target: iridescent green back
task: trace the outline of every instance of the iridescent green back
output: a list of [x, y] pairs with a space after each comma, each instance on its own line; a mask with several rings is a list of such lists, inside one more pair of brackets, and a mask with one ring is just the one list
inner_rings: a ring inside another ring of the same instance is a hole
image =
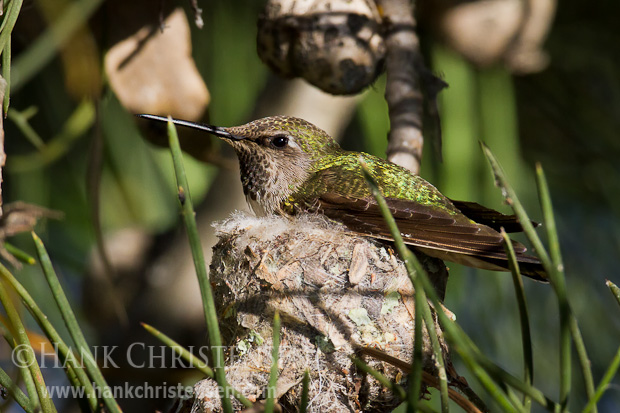
[[364, 153], [345, 151], [341, 150], [318, 159], [314, 164], [314, 175], [302, 189], [292, 197], [298, 200], [313, 198], [325, 192], [331, 192], [346, 196], [358, 198], [366, 198], [372, 196], [363, 175], [360, 160], [361, 159], [365, 162], [382, 191], [385, 197], [407, 199], [425, 205], [442, 208], [452, 212], [457, 212], [448, 199], [444, 196], [433, 186], [422, 178], [399, 166], [377, 157]]

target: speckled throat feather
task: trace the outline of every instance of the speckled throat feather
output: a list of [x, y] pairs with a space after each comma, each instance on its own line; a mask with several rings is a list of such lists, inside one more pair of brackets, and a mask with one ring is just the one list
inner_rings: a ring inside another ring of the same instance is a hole
[[240, 166], [242, 187], [248, 204], [257, 216], [263, 216], [283, 213], [281, 208], [282, 202], [286, 199], [300, 186], [306, 181], [309, 174], [307, 161], [299, 160], [285, 168], [280, 165], [281, 160], [267, 151], [261, 149], [258, 144], [251, 141], [231, 142], [237, 154]]

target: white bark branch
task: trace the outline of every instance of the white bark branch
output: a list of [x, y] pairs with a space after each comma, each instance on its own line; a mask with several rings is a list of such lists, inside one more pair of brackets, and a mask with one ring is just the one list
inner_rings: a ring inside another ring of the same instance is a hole
[[419, 78], [419, 70], [422, 66], [422, 59], [419, 48], [419, 42], [415, 29], [415, 19], [413, 15], [413, 4], [408, 0], [378, 0], [377, 2], [381, 10], [386, 30], [385, 39], [387, 51], [386, 61], [387, 81], [385, 96], [388, 105], [391, 127], [387, 152], [388, 160], [407, 168], [417, 174], [419, 170], [422, 154], [423, 143], [422, 128], [423, 102], [422, 93]]

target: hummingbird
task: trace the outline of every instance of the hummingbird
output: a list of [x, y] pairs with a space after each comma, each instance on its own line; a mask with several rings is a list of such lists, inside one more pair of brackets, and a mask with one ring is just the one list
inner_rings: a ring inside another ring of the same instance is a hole
[[[372, 176], [377, 183], [401, 232], [404, 242], [430, 256], [476, 268], [500, 271], [509, 271], [500, 228], [508, 232], [523, 231], [515, 215], [506, 215], [473, 202], [451, 200], [421, 177], [394, 163], [366, 153], [345, 150], [327, 133], [311, 123], [299, 118], [284, 116], [272, 116], [253, 121], [241, 126], [221, 127], [175, 119], [170, 119], [174, 124], [204, 131], [220, 138], [232, 146], [238, 156], [243, 190], [249, 205], [257, 216], [278, 215], [297, 215], [305, 212], [322, 214], [331, 220], [339, 222], [355, 233], [384, 241], [394, 241], [378, 206], [368, 187], [362, 171], [362, 163], [366, 164]], [[526, 253], [526, 247], [520, 243], [512, 241], [521, 273], [538, 281], [547, 282], [547, 276], [538, 258]], [[143, 114], [137, 116], [152, 120], [167, 122], [169, 118]]]

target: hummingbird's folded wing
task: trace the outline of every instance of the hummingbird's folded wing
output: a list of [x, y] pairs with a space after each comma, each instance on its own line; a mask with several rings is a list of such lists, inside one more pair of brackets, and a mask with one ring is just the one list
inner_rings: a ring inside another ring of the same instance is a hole
[[[507, 260], [502, 236], [492, 228], [475, 222], [461, 213], [428, 206], [409, 200], [393, 198], [385, 198], [389, 208], [395, 219], [405, 243], [422, 248], [494, 259]], [[324, 193], [315, 201], [314, 208], [330, 218], [340, 222], [355, 232], [381, 239], [389, 240], [393, 239], [374, 198], [355, 198], [332, 193]], [[512, 241], [518, 261], [536, 264], [540, 261], [536, 257], [525, 255], [526, 248], [522, 244]]]
[[[507, 215], [486, 207], [474, 202], [451, 200], [452, 204], [465, 215], [476, 222], [490, 227], [498, 232], [502, 227], [508, 233], [524, 231], [518, 219], [515, 215]], [[539, 223], [533, 222], [532, 223], [535, 227], [539, 225]]]

